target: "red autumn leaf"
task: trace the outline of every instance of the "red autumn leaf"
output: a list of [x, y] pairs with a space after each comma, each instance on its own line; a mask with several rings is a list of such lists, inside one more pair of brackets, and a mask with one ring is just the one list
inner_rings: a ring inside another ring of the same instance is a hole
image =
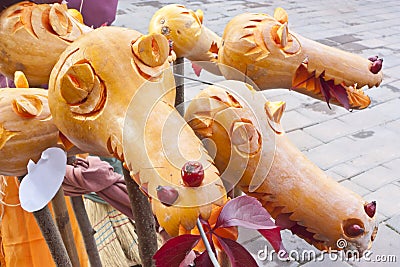
[[214, 267], [213, 263], [212, 263], [208, 253], [209, 252], [205, 251], [201, 254], [194, 260], [195, 266], [208, 267]]
[[186, 256], [184, 260], [180, 263], [179, 267], [187, 267], [193, 264], [194, 261], [197, 257], [196, 253], [194, 252], [196, 251], [191, 250]]
[[331, 80], [327, 82], [328, 86], [329, 86], [331, 95], [333, 95], [337, 100], [339, 102], [343, 105], [343, 107], [347, 109], [348, 110], [350, 109], [350, 105], [347, 93], [345, 88], [341, 85], [335, 85], [333, 80]]
[[261, 204], [256, 198], [247, 196], [241, 196], [228, 201], [223, 208], [218, 218], [214, 229], [220, 227], [224, 227], [241, 226], [250, 229], [273, 229], [277, 227], [273, 222], [269, 213], [263, 208]]
[[181, 262], [185, 259], [187, 255], [200, 240], [200, 236], [198, 235], [184, 234], [186, 235], [181, 235], [174, 238], [168, 240], [155, 254], [153, 258], [157, 267], [164, 267], [179, 266]]
[[202, 69], [202, 67], [200, 65], [196, 64], [193, 62], [192, 61], [192, 66], [193, 70], [197, 77], [199, 77], [201, 73]]
[[231, 263], [231, 267], [258, 267], [257, 263], [249, 252], [241, 245], [235, 241], [234, 241], [230, 239], [219, 237], [217, 236], [218, 240], [220, 243], [224, 251], [227, 255]]
[[286, 250], [283, 245], [281, 236], [280, 231], [281, 231], [280, 227], [277, 226], [276, 228], [272, 229], [262, 229], [258, 230], [260, 234], [264, 236], [269, 242], [277, 253], [280, 251], [285, 251], [286, 253]]
[[329, 108], [331, 109], [330, 104], [330, 102], [331, 96], [329, 87], [326, 82], [322, 77], [323, 75], [321, 74], [320, 78], [315, 81], [317, 82], [319, 81], [321, 85], [321, 92]]

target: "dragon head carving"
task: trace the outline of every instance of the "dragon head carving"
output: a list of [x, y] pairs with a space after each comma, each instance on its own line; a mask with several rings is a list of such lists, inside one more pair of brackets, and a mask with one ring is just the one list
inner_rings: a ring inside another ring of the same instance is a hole
[[378, 86], [382, 80], [382, 60], [377, 58], [365, 59], [353, 54], [321, 44], [303, 37], [289, 30], [288, 25], [288, 14], [281, 8], [276, 8], [274, 17], [264, 14], [257, 14], [247, 13], [237, 16], [228, 23], [224, 31], [222, 44], [219, 50], [218, 57], [221, 71], [226, 78], [240, 80], [246, 78], [240, 77], [230, 67], [238, 70], [251, 79], [259, 89], [286, 88], [305, 94], [315, 98], [343, 106], [347, 109], [364, 109], [371, 103], [369, 97], [365, 95], [361, 88], [365, 86], [371, 87]]
[[[170, 235], [178, 235], [180, 224], [189, 230], [195, 226], [197, 217], [201, 214], [203, 218], [209, 218], [211, 210], [211, 203], [223, 203], [225, 192], [217, 170], [197, 137], [173, 106], [175, 98], [175, 83], [169, 61], [169, 41], [161, 34], [143, 35], [137, 31], [115, 27], [103, 27], [86, 34], [69, 46], [60, 57], [51, 74], [49, 86], [49, 102], [54, 121], [61, 132], [75, 145], [83, 151], [99, 155], [113, 155], [123, 161], [134, 179], [152, 199], [153, 210], [161, 226], [165, 228]], [[182, 186], [181, 167], [190, 160], [200, 161], [205, 168], [203, 186], [192, 188]]]
[[0, 88], [0, 175], [19, 176], [27, 174], [27, 165], [30, 159], [35, 161], [40, 159], [42, 151], [50, 147], [57, 146], [59, 139], [59, 132], [53, 122], [49, 107], [48, 101], [47, 90], [36, 88], [30, 88], [23, 74], [19, 72], [15, 75], [15, 83], [18, 88]]
[[355, 193], [339, 184], [306, 158], [286, 137], [280, 123], [285, 106], [285, 102], [271, 102], [264, 100], [262, 92], [256, 92], [250, 85], [237, 81], [225, 81], [205, 89], [195, 97], [188, 107], [185, 118], [200, 138], [206, 143], [206, 147], [215, 157], [215, 163], [223, 178], [228, 184], [237, 185], [245, 193], [258, 199], [282, 229], [288, 229], [308, 242], [321, 250], [349, 250], [357, 252], [361, 255], [366, 250], [370, 248], [377, 232], [375, 217], [376, 202], [368, 203]]
[[37, 4], [27, 1], [23, 1], [7, 8], [0, 15], [0, 72], [12, 79], [15, 71], [23, 71], [25, 74], [31, 86], [40, 86], [48, 83], [50, 73], [58, 58], [68, 45], [84, 33], [92, 30], [78, 21], [68, 11], [67, 6], [62, 4]]

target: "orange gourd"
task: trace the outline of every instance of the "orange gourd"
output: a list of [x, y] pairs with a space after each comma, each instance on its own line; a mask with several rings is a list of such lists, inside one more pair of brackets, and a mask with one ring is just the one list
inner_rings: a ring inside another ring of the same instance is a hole
[[[206, 219], [210, 216], [212, 203], [222, 204], [225, 198], [225, 191], [217, 171], [198, 138], [173, 107], [175, 95], [175, 83], [169, 63], [169, 47], [167, 39], [161, 34], [143, 35], [137, 31], [115, 27], [103, 27], [86, 34], [72, 44], [60, 57], [51, 74], [49, 86], [49, 102], [54, 121], [61, 132], [75, 145], [83, 151], [106, 156], [113, 155], [123, 161], [135, 180], [152, 199], [152, 208], [161, 226], [165, 228], [170, 235], [177, 235], [181, 224], [187, 229], [193, 228], [199, 215]], [[205, 176], [202, 186], [193, 188], [183, 186], [180, 170], [184, 163], [190, 160], [200, 161], [205, 169]], [[159, 186], [173, 186], [175, 197], [171, 206], [163, 204], [157, 195]]]
[[[280, 120], [285, 106], [285, 102], [270, 102], [265, 100], [261, 92], [257, 92], [250, 86], [244, 83], [236, 81], [226, 81], [203, 90], [189, 105], [185, 118], [200, 138], [205, 139], [207, 149], [215, 156], [215, 163], [220, 172], [223, 179], [232, 185], [237, 185], [245, 193], [258, 199], [276, 221], [277, 225], [290, 230], [321, 250], [336, 249], [357, 250], [361, 253], [369, 248], [376, 235], [377, 229], [375, 218], [375, 202], [367, 203], [357, 194], [344, 187], [329, 177], [320, 169], [306, 158], [286, 137], [280, 124]], [[341, 247], [337, 242], [344, 238], [347, 242], [347, 248]]]
[[369, 97], [364, 94], [361, 88], [365, 86], [371, 87], [377, 86], [381, 83], [383, 75], [379, 68], [372, 69], [374, 64], [371, 60], [365, 59], [357, 55], [324, 45], [301, 36], [289, 30], [288, 25], [288, 16], [285, 10], [281, 8], [277, 8], [273, 17], [265, 14], [255, 13], [246, 13], [236, 16], [226, 25], [222, 39], [222, 44], [219, 50], [218, 59], [220, 69], [225, 78], [246, 81], [245, 76], [254, 83], [255, 88], [262, 90], [278, 88], [287, 88], [327, 102], [331, 99], [332, 104], [342, 105], [348, 109], [364, 109], [371, 103]]
[[70, 13], [65, 4], [36, 4], [28, 1], [24, 1], [9, 7], [0, 13], [0, 52], [2, 56], [0, 58], [0, 72], [9, 78], [13, 78], [14, 73], [19, 70], [24, 72], [31, 86], [40, 86], [48, 83], [50, 73], [59, 56], [69, 44], [86, 32], [92, 29], [77, 21]]

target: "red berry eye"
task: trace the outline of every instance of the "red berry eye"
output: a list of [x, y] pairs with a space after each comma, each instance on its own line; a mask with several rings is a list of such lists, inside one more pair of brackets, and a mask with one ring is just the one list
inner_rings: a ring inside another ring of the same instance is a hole
[[184, 164], [184, 165], [181, 170], [181, 174], [184, 185], [190, 187], [196, 187], [200, 186], [204, 178], [204, 171], [203, 167], [201, 163], [196, 161], [189, 161]]

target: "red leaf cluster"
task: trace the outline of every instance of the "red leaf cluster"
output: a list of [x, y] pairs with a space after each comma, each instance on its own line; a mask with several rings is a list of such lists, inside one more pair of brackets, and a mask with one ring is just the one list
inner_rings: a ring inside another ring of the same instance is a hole
[[[276, 251], [284, 250], [280, 233], [280, 228], [274, 224], [269, 213], [265, 210], [257, 199], [247, 196], [242, 196], [228, 201], [221, 211], [214, 226], [210, 226], [209, 222], [201, 220], [204, 229], [213, 251], [216, 253], [213, 241], [214, 236], [217, 241], [230, 260], [232, 267], [257, 267], [257, 263], [249, 252], [240, 244], [234, 240], [219, 235], [216, 231], [216, 229], [240, 226], [245, 228], [258, 230], [271, 244]], [[200, 253], [192, 250], [201, 240], [201, 235], [185, 234], [168, 240], [157, 252], [154, 256], [156, 266], [161, 267], [171, 267], [186, 266], [193, 262], [198, 266], [213, 267], [207, 251]]]

